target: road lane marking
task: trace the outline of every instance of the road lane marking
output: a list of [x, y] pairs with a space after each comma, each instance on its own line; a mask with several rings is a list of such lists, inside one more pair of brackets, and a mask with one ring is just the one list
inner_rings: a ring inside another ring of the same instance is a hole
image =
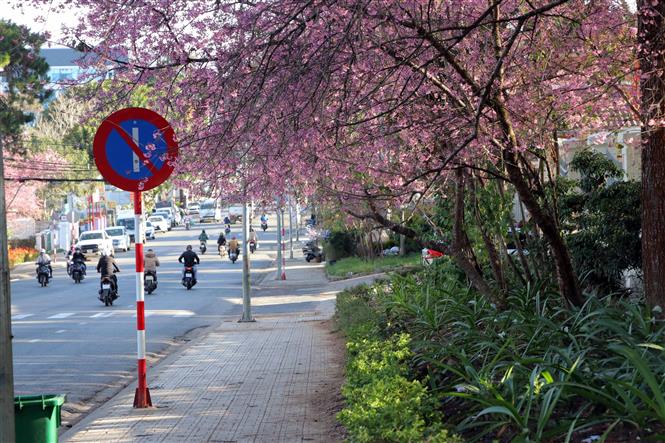
[[52, 316], [48, 317], [48, 319], [63, 319], [71, 316], [75, 314], [76, 313], [60, 313]]
[[28, 342], [30, 343], [36, 343], [42, 341], [39, 339], [33, 339]]
[[79, 325], [84, 325], [88, 324], [88, 322], [80, 322]]
[[61, 330], [59, 330], [54, 333], [58, 334], [63, 333], [67, 331], [63, 329]]
[[27, 318], [31, 316], [33, 316], [33, 314], [18, 314], [11, 317], [11, 320], [21, 320]]
[[89, 317], [92, 318], [103, 318], [112, 316], [115, 313], [111, 312], [99, 312], [101, 313], [97, 313]]

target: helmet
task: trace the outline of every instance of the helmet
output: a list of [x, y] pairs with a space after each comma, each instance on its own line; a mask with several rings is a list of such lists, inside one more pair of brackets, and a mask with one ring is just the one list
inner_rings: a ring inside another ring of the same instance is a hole
[[42, 248], [40, 251], [40, 254], [45, 254], [46, 252], [46, 250]]
[[232, 236], [232, 239], [235, 240], [236, 240], [236, 236]]
[[189, 245], [185, 248], [189, 251], [193, 250], [192, 249], [192, 246], [190, 245]]
[[100, 255], [103, 256], [107, 256], [108, 254], [107, 250], [106, 249], [102, 249], [100, 252]]
[[75, 250], [77, 252], [81, 252], [81, 248], [80, 247], [76, 247]]

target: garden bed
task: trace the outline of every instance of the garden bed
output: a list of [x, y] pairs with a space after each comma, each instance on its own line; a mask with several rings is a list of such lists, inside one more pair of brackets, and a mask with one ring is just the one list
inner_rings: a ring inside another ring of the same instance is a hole
[[[338, 296], [337, 323], [347, 336], [348, 357], [347, 380], [343, 393], [348, 406], [338, 415], [354, 441], [405, 441], [420, 434], [422, 440], [447, 441], [453, 433], [468, 441], [487, 442], [570, 442], [585, 441], [602, 442], [663, 441], [665, 420], [665, 327], [650, 310], [639, 304], [619, 298], [588, 298], [584, 307], [571, 309], [561, 305], [559, 295], [542, 286], [529, 287], [513, 291], [507, 299], [507, 309], [501, 310], [466, 286], [454, 267], [445, 262], [421, 272], [405, 276], [393, 276], [391, 281], [343, 292]], [[404, 404], [403, 412], [392, 417], [395, 404]], [[434, 439], [446, 427], [451, 433]], [[414, 434], [398, 434], [408, 428]]]

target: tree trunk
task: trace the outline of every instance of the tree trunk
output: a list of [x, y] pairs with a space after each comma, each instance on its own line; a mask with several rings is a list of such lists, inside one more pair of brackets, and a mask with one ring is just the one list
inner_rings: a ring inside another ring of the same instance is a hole
[[638, 1], [638, 42], [641, 77], [640, 86], [642, 100], [641, 104], [642, 182], [642, 267], [644, 274], [644, 288], [647, 301], [652, 306], [665, 306], [665, 71], [665, 61], [662, 54], [665, 49], [665, 40], [663, 33], [665, 10], [665, 1]]
[[464, 229], [464, 200], [465, 180], [464, 171], [458, 168], [455, 195], [453, 230], [453, 240], [451, 248], [452, 256], [458, 266], [462, 269], [473, 286], [483, 295], [493, 301], [498, 305], [503, 306], [503, 299], [498, 299], [487, 282], [479, 271], [477, 264], [475, 266], [472, 260], [473, 254], [469, 240]]
[[507, 171], [511, 182], [515, 187], [521, 200], [528, 210], [535, 221], [542, 231], [545, 238], [549, 243], [555, 263], [558, 284], [562, 295], [571, 305], [580, 306], [585, 302], [573, 267], [568, 248], [559, 231], [556, 221], [552, 215], [547, 213], [545, 209], [541, 207], [526, 181], [518, 164], [515, 153], [510, 149], [504, 149], [503, 154]]

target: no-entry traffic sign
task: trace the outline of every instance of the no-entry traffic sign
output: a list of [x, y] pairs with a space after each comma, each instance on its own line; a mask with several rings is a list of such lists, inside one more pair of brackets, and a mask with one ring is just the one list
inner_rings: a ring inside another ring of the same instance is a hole
[[163, 183], [172, 173], [178, 153], [178, 147], [172, 127], [163, 117], [153, 111], [142, 108], [125, 108], [110, 115], [102, 122], [95, 135], [93, 145], [93, 152], [96, 165], [101, 174], [110, 184], [127, 191], [141, 192], [149, 190]]

